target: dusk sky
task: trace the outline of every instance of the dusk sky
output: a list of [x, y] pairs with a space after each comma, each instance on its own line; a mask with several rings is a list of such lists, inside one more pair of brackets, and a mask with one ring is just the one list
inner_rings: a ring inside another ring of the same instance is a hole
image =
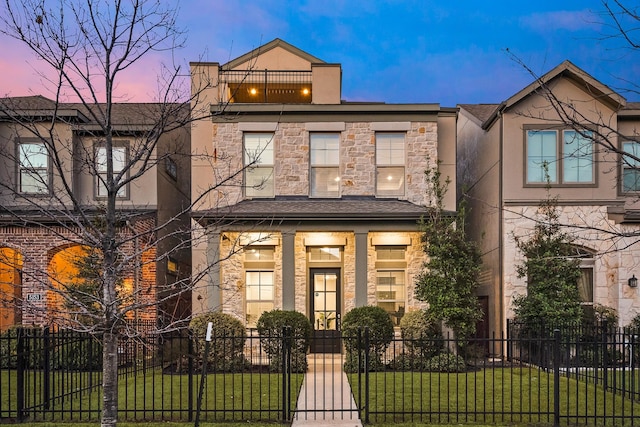
[[[180, 4], [179, 25], [186, 30], [188, 39], [184, 48], [173, 53], [173, 60], [185, 64], [198, 60], [224, 63], [276, 38], [280, 38], [327, 62], [343, 64], [343, 99], [350, 101], [381, 101], [389, 103], [439, 103], [444, 106], [454, 106], [459, 103], [491, 103], [503, 101], [534, 79], [506, 53], [507, 49], [527, 64], [536, 73], [543, 73], [567, 59], [633, 101], [640, 101], [640, 95], [622, 91], [640, 83], [640, 52], [621, 48], [623, 42], [618, 38], [606, 38], [614, 31], [607, 26], [601, 0], [473, 1], [429, 1], [316, 0], [300, 1], [258, 0], [183, 0]], [[0, 35], [3, 50], [0, 59], [0, 95], [19, 96], [37, 94], [48, 96], [34, 70], [41, 64], [19, 43]], [[124, 99], [141, 102], [153, 100], [155, 76], [161, 61], [171, 61], [171, 55], [164, 58], [153, 54], [119, 82], [118, 88]]]

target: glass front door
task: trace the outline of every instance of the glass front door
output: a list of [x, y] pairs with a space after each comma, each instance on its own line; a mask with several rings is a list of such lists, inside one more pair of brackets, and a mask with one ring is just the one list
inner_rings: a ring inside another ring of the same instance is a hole
[[340, 269], [336, 268], [330, 268], [328, 269], [311, 269], [310, 273], [311, 317], [313, 332], [311, 344], [311, 352], [318, 353], [336, 353], [340, 352], [340, 320], [341, 316], [340, 311]]

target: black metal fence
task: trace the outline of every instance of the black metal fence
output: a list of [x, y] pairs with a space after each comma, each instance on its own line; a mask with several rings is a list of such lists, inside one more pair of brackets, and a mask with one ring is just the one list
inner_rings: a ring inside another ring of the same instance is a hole
[[[356, 337], [341, 337], [340, 354], [320, 359], [318, 355], [293, 354], [297, 338], [284, 334], [276, 337], [261, 337], [254, 331], [248, 331], [247, 336], [218, 338], [211, 342], [207, 358], [203, 357], [203, 345], [185, 334], [168, 335], [147, 333], [138, 338], [121, 340], [119, 348], [119, 415], [121, 420], [163, 420], [215, 422], [249, 420], [288, 421], [305, 412], [299, 402], [318, 401], [318, 391], [300, 391], [305, 377], [329, 383], [342, 394], [351, 392], [355, 406], [341, 406], [343, 414], [354, 412], [366, 423], [393, 422], [435, 423], [529, 423], [544, 425], [594, 425], [631, 426], [640, 424], [639, 341], [635, 332], [611, 327], [547, 329], [534, 333], [510, 322], [507, 335], [459, 343], [452, 339], [404, 340], [396, 336], [384, 350], [371, 341], [365, 329]], [[0, 334], [0, 422], [98, 420], [101, 410], [102, 348], [98, 338], [69, 331], [25, 328]], [[340, 376], [335, 370], [344, 371], [345, 384], [336, 384]], [[323, 409], [316, 406], [305, 411], [319, 412]], [[327, 402], [336, 400], [323, 394]]]

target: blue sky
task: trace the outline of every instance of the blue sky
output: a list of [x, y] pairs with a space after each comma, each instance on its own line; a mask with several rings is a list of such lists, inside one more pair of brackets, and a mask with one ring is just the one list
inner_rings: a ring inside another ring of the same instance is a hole
[[[506, 49], [519, 57], [537, 73], [544, 73], [567, 58], [613, 89], [621, 91], [631, 83], [640, 84], [640, 52], [623, 49], [620, 38], [606, 38], [612, 31], [602, 13], [604, 8], [600, 0], [522, 1], [429, 1], [319, 0], [297, 1], [269, 0], [183, 0], [180, 4], [179, 25], [186, 29], [188, 38], [185, 48], [174, 53], [174, 60], [185, 63], [199, 60], [225, 62], [276, 38], [280, 38], [325, 61], [343, 64], [343, 98], [352, 101], [382, 101], [390, 103], [439, 103], [444, 106], [454, 106], [458, 103], [501, 102], [534, 79], [506, 53]], [[0, 93], [15, 95], [37, 92], [37, 82], [21, 86], [33, 73], [33, 64], [27, 54], [17, 52], [18, 65], [30, 63], [21, 71], [12, 54], [3, 55], [7, 61], [12, 60], [11, 73], [16, 73], [16, 79], [2, 79]], [[127, 88], [130, 101], [144, 101], [151, 91], [135, 89], [136, 85], [142, 87], [151, 66], [147, 64], [144, 73], [132, 73], [121, 87]], [[639, 100], [639, 94], [622, 93], [630, 100]], [[9, 65], [0, 62], [0, 73], [8, 72]]]

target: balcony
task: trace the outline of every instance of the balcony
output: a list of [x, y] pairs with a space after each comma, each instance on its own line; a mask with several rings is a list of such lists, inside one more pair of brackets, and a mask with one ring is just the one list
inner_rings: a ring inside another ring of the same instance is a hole
[[220, 83], [226, 86], [227, 98], [232, 103], [312, 103], [312, 71], [304, 71], [232, 70], [226, 71], [220, 71]]

